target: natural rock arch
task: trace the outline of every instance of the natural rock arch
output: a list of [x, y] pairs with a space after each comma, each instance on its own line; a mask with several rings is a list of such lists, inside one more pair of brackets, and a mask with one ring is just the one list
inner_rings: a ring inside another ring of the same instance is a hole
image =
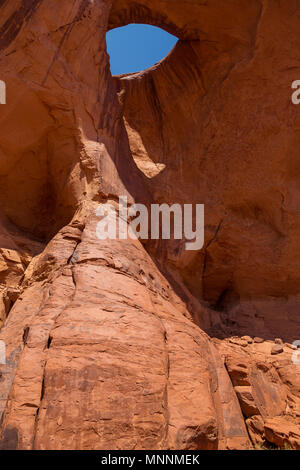
[[[0, 403], [2, 448], [35, 449], [110, 449], [117, 444], [119, 449], [237, 449], [249, 447], [248, 428], [253, 443], [262, 442], [299, 447], [297, 373], [290, 362], [290, 350], [287, 346], [275, 362], [271, 357], [272, 342], [255, 343], [249, 338], [211, 339], [198, 325], [216, 337], [259, 333], [270, 340], [279, 335], [290, 342], [299, 330], [299, 278], [294, 248], [300, 243], [296, 209], [298, 191], [294, 180], [298, 176], [296, 108], [288, 108], [290, 84], [294, 79], [294, 53], [289, 57], [286, 45], [297, 43], [299, 23], [289, 3], [242, 0], [190, 2], [187, 9], [178, 0], [160, 1], [61, 0], [59, 13], [43, 0], [32, 2], [1, 2], [0, 78], [7, 83], [7, 107], [1, 108], [0, 139], [1, 303], [1, 323], [7, 317], [0, 338], [6, 344], [8, 361], [2, 366]], [[133, 201], [206, 203], [206, 250], [190, 258], [174, 244], [147, 246], [131, 241], [100, 242], [95, 237], [97, 204], [115, 200], [121, 193]], [[111, 78], [105, 47], [106, 30], [134, 21], [155, 24], [177, 34], [182, 42], [158, 68], [132, 77]], [[164, 170], [149, 178], [134, 164], [143, 150], [153, 163], [166, 165]], [[250, 398], [254, 405], [246, 410], [245, 401]], [[283, 39], [274, 44], [274, 33]]]

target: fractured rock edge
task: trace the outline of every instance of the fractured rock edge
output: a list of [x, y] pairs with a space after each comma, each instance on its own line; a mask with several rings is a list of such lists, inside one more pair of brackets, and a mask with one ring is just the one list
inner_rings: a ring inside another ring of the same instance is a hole
[[[257, 304], [238, 303], [244, 296], [243, 286], [255, 296], [297, 296], [298, 269], [287, 246], [297, 246], [299, 237], [294, 215], [296, 203], [281, 184], [282, 156], [252, 124], [258, 118], [253, 93], [242, 90], [243, 102], [236, 92], [244, 84], [258, 90], [255, 67], [268, 83], [268, 95], [273, 84], [267, 74], [269, 37], [278, 55], [300, 26], [291, 22], [289, 7], [258, 1], [229, 2], [222, 14], [212, 2], [191, 2], [191, 8], [178, 16], [178, 1], [166, 12], [160, 2], [122, 0], [97, 2], [62, 0], [59, 15], [42, 0], [37, 0], [25, 8], [10, 1], [1, 5], [0, 70], [8, 84], [9, 104], [0, 125], [1, 143], [0, 180], [1, 185], [0, 324], [5, 321], [0, 337], [6, 343], [8, 361], [0, 370], [1, 449], [248, 449], [252, 444], [299, 449], [299, 371], [291, 361], [292, 350], [282, 344], [272, 356], [273, 342], [233, 337], [235, 333], [260, 336], [275, 325], [285, 339], [298, 329], [297, 303], [276, 303], [276, 316], [272, 305], [256, 316]], [[166, 264], [185, 296], [177, 297], [173, 282], [167, 281], [140, 243], [131, 241], [100, 242], [95, 237], [97, 203], [126, 194], [131, 201], [162, 202], [161, 188], [165, 188], [165, 202], [208, 201], [209, 210], [204, 258], [187, 259], [177, 246], [145, 246], [155, 261]], [[106, 27], [120, 25], [130, 19], [154, 23], [178, 34], [183, 40], [166, 62], [149, 73], [112, 80], [105, 48]], [[291, 110], [286, 126], [275, 120], [280, 108], [285, 113], [287, 103], [278, 98], [267, 128], [275, 140], [280, 128], [298, 127]], [[133, 162], [146, 152], [146, 161], [166, 168], [157, 175], [143, 175]], [[275, 76], [283, 77], [275, 89], [292, 81], [291, 64], [289, 57]], [[297, 168], [293, 159], [295, 137], [289, 134], [291, 160], [286, 183], [291, 187]], [[222, 331], [230, 340], [211, 339], [199, 326], [208, 321], [211, 334]], [[241, 179], [244, 199], [236, 206], [236, 194], [241, 192], [233, 167], [250, 177]], [[251, 237], [255, 240], [256, 260], [266, 252], [266, 271], [261, 262], [253, 264]], [[224, 149], [234, 148], [230, 167], [224, 166]], [[249, 237], [236, 237], [239, 226], [250, 228]], [[285, 38], [274, 45], [272, 27]], [[214, 98], [216, 89], [221, 89], [222, 105]], [[201, 306], [201, 302], [217, 308], [214, 312]], [[264, 174], [270, 175], [271, 187], [266, 186]], [[181, 193], [179, 181], [185, 182], [186, 194]], [[266, 187], [266, 192], [259, 196], [256, 187]], [[243, 119], [238, 109], [248, 107]], [[269, 160], [256, 163], [267, 152]], [[260, 30], [264, 30], [264, 43], [260, 39]], [[290, 310], [286, 321], [286, 304]]]

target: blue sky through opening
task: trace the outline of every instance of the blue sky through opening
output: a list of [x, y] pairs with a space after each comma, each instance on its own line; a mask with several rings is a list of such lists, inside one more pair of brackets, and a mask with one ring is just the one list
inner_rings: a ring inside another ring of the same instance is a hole
[[111, 71], [113, 75], [117, 75], [136, 72], [144, 70], [152, 66], [164, 58], [174, 46], [179, 39], [159, 28], [150, 25], [130, 24], [130, 25], [114, 29], [107, 33], [107, 49], [110, 56]]

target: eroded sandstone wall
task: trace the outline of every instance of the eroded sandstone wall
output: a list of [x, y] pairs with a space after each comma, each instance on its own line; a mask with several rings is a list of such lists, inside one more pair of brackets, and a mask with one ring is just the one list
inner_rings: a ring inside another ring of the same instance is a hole
[[[300, 370], [292, 362], [293, 351], [288, 343], [299, 337], [297, 249], [299, 233], [297, 198], [297, 110], [290, 102], [290, 84], [296, 77], [300, 1], [277, 2], [268, 0], [191, 1], [187, 6], [176, 0], [164, 1], [136, 0], [38, 0], [0, 1], [0, 78], [7, 83], [7, 105], [0, 107], [0, 241], [0, 324], [5, 321], [0, 337], [7, 347], [7, 364], [0, 366], [1, 449], [247, 449], [253, 444], [300, 447]], [[172, 242], [145, 245], [133, 240], [99, 241], [96, 237], [96, 209], [99, 203], [113, 202], [121, 195], [127, 195], [131, 202], [205, 203], [206, 207], [206, 245], [203, 252], [188, 254]], [[133, 22], [159, 25], [181, 38], [174, 51], [161, 63], [145, 73], [117, 78], [111, 77], [105, 39], [107, 29]], [[280, 354], [274, 355], [274, 338], [281, 336], [288, 344], [277, 344]], [[266, 341], [230, 337], [260, 334]]]
[[149, 1], [139, 2], [143, 7], [135, 7], [136, 2], [116, 2], [111, 19], [111, 26], [124, 24], [136, 16], [138, 20], [162, 26], [179, 36], [180, 40], [176, 47], [162, 63], [148, 71], [115, 80], [118, 85], [131, 147], [136, 162], [148, 177], [148, 186], [157, 202], [205, 203], [205, 249], [192, 255], [183, 249], [184, 241], [151, 248], [155, 255], [164, 256], [165, 264], [178, 271], [195, 297], [220, 314], [213, 319], [211, 327], [217, 322], [215, 332], [224, 329], [226, 335], [240, 332], [262, 335], [271, 339], [278, 334], [289, 340], [299, 337], [299, 272], [297, 260], [299, 256], [299, 239], [298, 130], [299, 108], [291, 103], [291, 85], [298, 75], [298, 49], [296, 45], [299, 32], [299, 1], [284, 2], [258, 1], [235, 2], [193, 2], [178, 15], [179, 2], [156, 2], [152, 9]]

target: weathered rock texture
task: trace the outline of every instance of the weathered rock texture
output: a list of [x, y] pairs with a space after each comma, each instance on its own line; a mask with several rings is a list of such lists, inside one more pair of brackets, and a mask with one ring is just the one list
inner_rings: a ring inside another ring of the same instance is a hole
[[[0, 0], [0, 79], [7, 83], [7, 105], [0, 107], [0, 328], [0, 338], [7, 346], [7, 364], [0, 366], [1, 449], [249, 449], [253, 444], [300, 449], [300, 366], [293, 364], [291, 342], [300, 338], [299, 224], [299, 109], [291, 103], [291, 82], [300, 78], [299, 59], [300, 1], [248, 0], [167, 1], [153, 0]], [[97, 205], [116, 201], [119, 195], [127, 195], [129, 201], [206, 204], [205, 247], [201, 252], [184, 252], [183, 242], [167, 241], [143, 244], [133, 240], [99, 241], [96, 237]], [[111, 77], [105, 39], [108, 29], [132, 22], [155, 24], [178, 36], [180, 41], [165, 60], [146, 72], [119, 77]]]

